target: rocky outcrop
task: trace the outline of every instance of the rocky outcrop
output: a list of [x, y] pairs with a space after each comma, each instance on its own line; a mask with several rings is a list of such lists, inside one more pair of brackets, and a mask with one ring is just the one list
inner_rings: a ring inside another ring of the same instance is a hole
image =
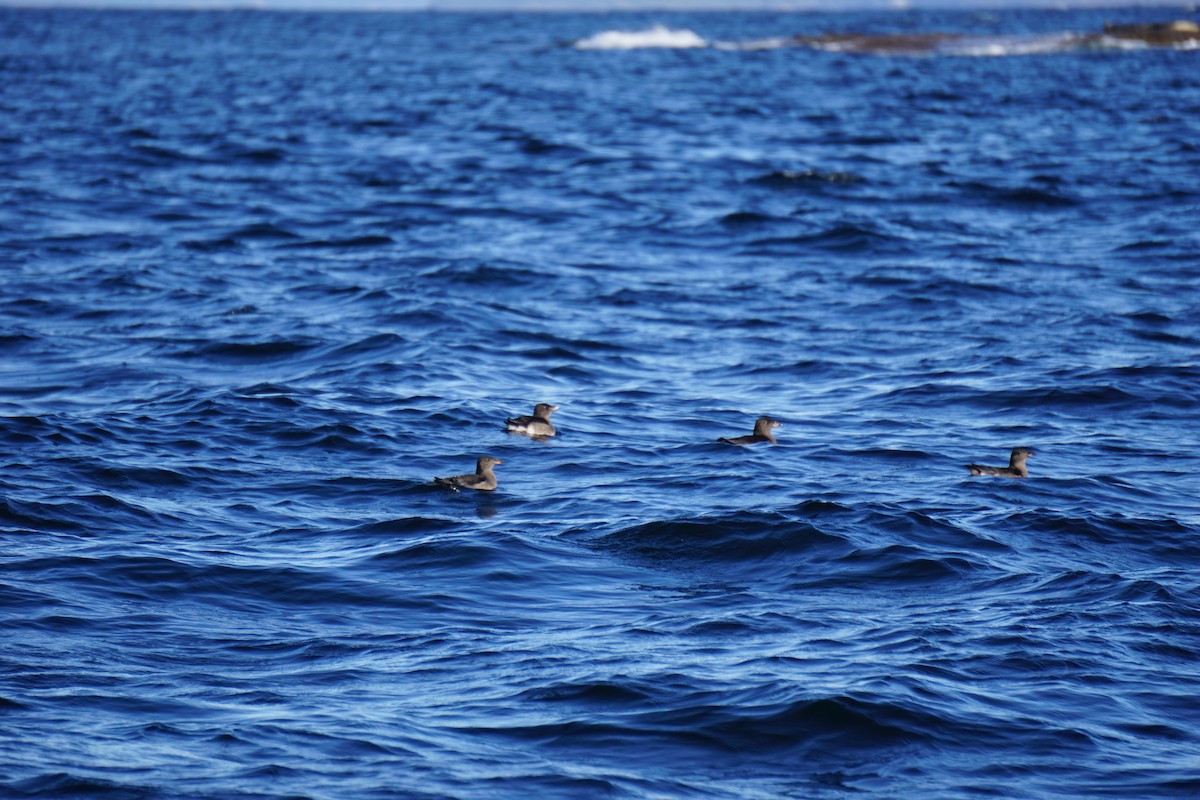
[[1138, 41], [1154, 46], [1172, 46], [1193, 42], [1200, 43], [1200, 24], [1190, 20], [1178, 20], [1168, 23], [1136, 24], [1105, 24], [1103, 33], [1110, 37], [1123, 40]]
[[830, 33], [794, 36], [786, 44], [835, 52], [901, 56], [946, 55], [1006, 55], [1136, 46], [1161, 47], [1200, 48], [1200, 25], [1190, 20], [1179, 20], [1171, 22], [1144, 24], [1106, 24], [1101, 32], [986, 36], [938, 32], [919, 32], [884, 34], [852, 33]]

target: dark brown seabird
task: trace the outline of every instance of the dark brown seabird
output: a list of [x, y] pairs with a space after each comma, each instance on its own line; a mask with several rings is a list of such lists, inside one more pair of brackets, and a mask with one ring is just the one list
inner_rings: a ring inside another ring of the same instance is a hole
[[753, 434], [734, 438], [727, 438], [721, 437], [716, 441], [737, 445], [749, 445], [764, 442], [777, 443], [771, 430], [783, 424], [767, 416], [761, 416], [756, 421]]
[[535, 406], [533, 415], [506, 419], [506, 431], [527, 435], [533, 437], [547, 437], [556, 435], [556, 431], [550, 420], [550, 415], [560, 407], [544, 403], [540, 403]]
[[497, 488], [497, 480], [493, 470], [494, 466], [504, 463], [499, 459], [488, 456], [483, 456], [478, 459], [475, 473], [449, 477], [435, 477], [435, 483], [449, 486], [456, 491], [460, 488], [466, 488], [483, 491], [491, 491]]
[[1019, 447], [1012, 450], [1008, 467], [985, 466], [975, 464], [965, 465], [971, 475], [980, 476], [980, 475], [1019, 478], [1027, 478], [1029, 474], [1026, 464], [1027, 459], [1035, 454], [1033, 450], [1025, 447]]

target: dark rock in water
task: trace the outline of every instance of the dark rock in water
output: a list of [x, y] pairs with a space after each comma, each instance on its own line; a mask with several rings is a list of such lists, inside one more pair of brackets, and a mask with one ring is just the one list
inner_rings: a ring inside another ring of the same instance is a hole
[[947, 43], [959, 41], [966, 37], [959, 34], [931, 33], [875, 34], [839, 33], [830, 33], [814, 36], [796, 36], [791, 41], [796, 45], [841, 52], [882, 54], [883, 55], [915, 55], [932, 53]]
[[1104, 34], [1110, 37], [1124, 40], [1139, 41], [1156, 46], [1170, 46], [1188, 42], [1200, 42], [1200, 24], [1190, 20], [1177, 20], [1168, 23], [1134, 24], [1104, 24]]
[[944, 32], [879, 34], [849, 33], [829, 33], [791, 37], [789, 43], [795, 46], [837, 52], [891, 56], [959, 55], [983, 52], [1006, 53], [1050, 52], [1111, 45], [1113, 40], [1141, 43], [1149, 46], [1168, 47], [1200, 43], [1200, 24], [1189, 20], [1177, 20], [1172, 22], [1144, 24], [1105, 24], [1103, 31], [1083, 34], [1065, 33], [1039, 37], [1021, 36], [983, 36]]

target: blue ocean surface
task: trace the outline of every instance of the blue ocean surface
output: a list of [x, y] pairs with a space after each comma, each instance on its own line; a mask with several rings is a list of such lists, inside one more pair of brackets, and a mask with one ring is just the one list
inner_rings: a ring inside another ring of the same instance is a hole
[[[1198, 798], [1200, 783], [1200, 49], [1097, 38], [1105, 23], [1168, 22], [1185, 11], [1161, 9], [835, 14], [340, 14], [0, 9], [0, 790], [3, 798], [239, 799], [724, 798]], [[827, 34], [917, 35], [918, 51], [854, 52], [790, 40]], [[482, 454], [501, 458], [496, 492], [450, 491], [432, 478], [471, 472]], [[557, 436], [540, 441], [503, 430], [539, 402], [556, 403]], [[1029, 479], [971, 477], [966, 463], [1005, 465], [1016, 446], [1033, 448]], [[778, 443], [736, 447], [716, 440], [749, 433], [759, 415], [779, 419]]]

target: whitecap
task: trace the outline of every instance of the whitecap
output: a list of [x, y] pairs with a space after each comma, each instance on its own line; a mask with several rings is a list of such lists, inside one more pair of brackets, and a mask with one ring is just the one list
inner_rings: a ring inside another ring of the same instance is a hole
[[736, 51], [749, 51], [770, 50], [796, 46], [793, 37], [774, 37], [740, 42], [717, 42], [713, 45], [717, 50]]
[[640, 31], [625, 31], [609, 30], [578, 41], [574, 44], [575, 49], [588, 50], [610, 50], [656, 48], [667, 48], [678, 49], [707, 47], [709, 43], [690, 29], [671, 30], [660, 23], [648, 29]]
[[949, 45], [944, 51], [949, 54], [964, 56], [991, 57], [1002, 57], [1067, 52], [1078, 49], [1083, 40], [1079, 35], [1069, 33], [1035, 36], [1002, 36], [986, 38], [978, 37], [968, 37], [957, 43]]

